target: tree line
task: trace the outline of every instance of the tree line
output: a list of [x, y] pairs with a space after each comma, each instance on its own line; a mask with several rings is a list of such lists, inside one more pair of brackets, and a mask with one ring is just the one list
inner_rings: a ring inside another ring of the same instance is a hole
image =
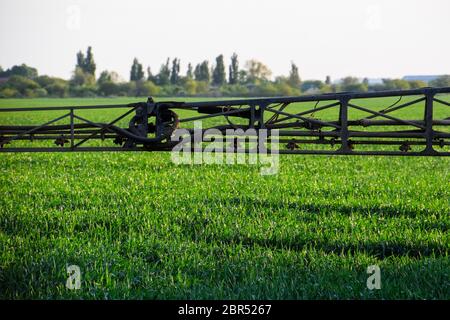
[[122, 80], [116, 72], [105, 70], [96, 76], [97, 69], [92, 49], [88, 47], [85, 54], [80, 50], [76, 56], [76, 63], [72, 76], [69, 80], [43, 75], [39, 75], [37, 69], [24, 64], [4, 70], [0, 67], [0, 98], [33, 97], [66, 97], [127, 96], [276, 96], [347, 91], [375, 91], [399, 89], [411, 89], [429, 86], [450, 86], [450, 75], [442, 76], [428, 84], [422, 81], [408, 81], [400, 79], [382, 79], [382, 83], [370, 84], [367, 78], [361, 80], [354, 77], [346, 77], [333, 84], [329, 75], [323, 80], [302, 80], [297, 65], [292, 61], [288, 76], [278, 76], [271, 80], [272, 73], [268, 66], [257, 60], [247, 60], [242, 69], [237, 53], [231, 55], [227, 69], [223, 54], [217, 56], [212, 65], [207, 59], [194, 66], [188, 62], [185, 75], [180, 73], [181, 61], [177, 58], [168, 58], [160, 67], [157, 73], [153, 73], [150, 67], [144, 68], [137, 58], [133, 59], [130, 69], [129, 81]]

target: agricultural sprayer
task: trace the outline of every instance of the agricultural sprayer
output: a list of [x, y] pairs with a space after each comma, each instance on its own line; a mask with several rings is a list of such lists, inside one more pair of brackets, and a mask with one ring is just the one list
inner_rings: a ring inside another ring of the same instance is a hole
[[[169, 101], [154, 101], [151, 97], [145, 102], [111, 105], [46, 107], [0, 108], [0, 152], [65, 152], [88, 151], [170, 151], [179, 141], [173, 141], [173, 134], [181, 127], [192, 133], [196, 121], [202, 121], [201, 134], [205, 136], [218, 133], [234, 132], [233, 139], [251, 132], [258, 132], [264, 129], [268, 132], [266, 141], [255, 140], [260, 147], [270, 141], [276, 142], [278, 153], [295, 154], [379, 155], [434, 156], [450, 156], [450, 87], [358, 93], [347, 92], [287, 97], [218, 100], [191, 102]], [[228, 150], [240, 153], [242, 146], [235, 142]], [[273, 130], [277, 130], [277, 139], [272, 139]], [[253, 138], [251, 133], [247, 138], [251, 142]], [[197, 150], [192, 142], [192, 152]], [[12, 124], [4, 123], [13, 118]]]

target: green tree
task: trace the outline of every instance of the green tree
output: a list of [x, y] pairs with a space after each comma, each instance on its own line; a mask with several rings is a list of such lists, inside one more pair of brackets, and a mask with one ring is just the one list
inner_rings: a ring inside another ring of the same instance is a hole
[[63, 98], [63, 97], [67, 96], [69, 87], [68, 81], [65, 80], [60, 78], [52, 77], [51, 77], [44, 75], [45, 76], [40, 76], [36, 78], [36, 82], [43, 88], [47, 91], [48, 95], [54, 97], [59, 97]]
[[386, 90], [405, 90], [410, 89], [410, 84], [408, 81], [400, 79], [382, 79], [385, 89]]
[[6, 87], [1, 90], [0, 91], [0, 98], [18, 98], [21, 96], [19, 91], [18, 90]]
[[194, 71], [195, 80], [200, 81], [202, 81], [208, 83], [210, 82], [210, 77], [209, 62], [205, 60], [200, 64], [197, 65]]
[[147, 68], [147, 81], [152, 81], [150, 82], [156, 83], [157, 81], [157, 77], [154, 75], [153, 74], [149, 65]]
[[432, 81], [430, 81], [430, 85], [436, 87], [449, 87], [450, 85], [450, 75], [443, 75]]
[[197, 64], [194, 71], [194, 76], [196, 81], [200, 81], [200, 79], [202, 75], [201, 76], [200, 64]]
[[189, 79], [185, 82], [184, 86], [184, 90], [185, 88], [187, 94], [191, 96], [195, 96], [193, 95], [197, 94], [197, 81], [190, 79]]
[[249, 88], [246, 87], [248, 86], [237, 84], [233, 84], [235, 85], [229, 85], [223, 86], [222, 85], [221, 90], [224, 95], [233, 96], [248, 96], [249, 94]]
[[300, 87], [302, 92], [313, 91], [318, 91], [322, 88], [323, 84], [322, 81], [318, 80], [306, 80], [301, 83], [301, 87]]
[[170, 83], [174, 85], [178, 84], [180, 80], [179, 71], [180, 73], [180, 60], [176, 58], [172, 60], [172, 70], [170, 76]]
[[250, 60], [246, 62], [246, 66], [248, 74], [248, 79], [246, 80], [252, 83], [255, 83], [259, 81], [267, 81], [271, 75], [272, 73], [270, 69], [265, 65], [263, 63], [256, 60]]
[[231, 63], [229, 67], [229, 84], [237, 84], [239, 80], [239, 66], [238, 57], [236, 53], [233, 53], [232, 57], [231, 58]]
[[186, 78], [189, 79], [193, 79], [194, 77], [192, 65], [193, 64], [189, 63], [187, 69]]
[[118, 84], [119, 88], [119, 92], [118, 94], [122, 96], [135, 96], [136, 94], [136, 86], [137, 82], [133, 81], [129, 81], [131, 82], [126, 82], [120, 83]]
[[30, 67], [25, 64], [20, 64], [22, 65], [15, 65], [11, 68], [6, 70], [7, 71], [0, 71], [0, 77], [9, 77], [15, 75], [22, 76], [31, 79], [38, 77], [38, 72], [36, 68]]
[[288, 81], [289, 85], [295, 88], [299, 88], [301, 83], [301, 80], [299, 75], [298, 68], [292, 61], [291, 64], [291, 68]]
[[86, 53], [86, 57], [80, 50], [77, 54], [77, 60], [76, 67], [80, 68], [83, 72], [93, 75], [95, 77], [96, 66], [93, 55], [91, 46], [89, 46]]
[[139, 81], [143, 79], [144, 77], [144, 73], [142, 63], [141, 65], [137, 59], [138, 58], [134, 58], [132, 66], [130, 72], [130, 81]]
[[105, 69], [100, 75], [97, 81], [98, 91], [98, 93], [102, 95], [107, 96], [119, 95], [120, 93], [120, 85], [118, 84], [119, 78], [118, 74], [114, 71], [110, 72], [106, 70]]
[[159, 72], [157, 76], [157, 84], [161, 86], [164, 86], [169, 84], [170, 82], [170, 68], [169, 66], [170, 60], [168, 57], [167, 60], [165, 64], [162, 64]]
[[248, 82], [248, 72], [245, 70], [239, 70], [238, 75], [238, 83], [240, 84], [244, 84]]
[[71, 78], [70, 82], [72, 86], [81, 86], [85, 83], [85, 79], [86, 77], [84, 72], [81, 67], [77, 66], [76, 67]]
[[207, 94], [209, 90], [209, 83], [206, 81], [197, 81], [196, 86], [196, 94]]
[[76, 67], [80, 68], [81, 70], [85, 71], [85, 59], [84, 55], [81, 50], [77, 53], [77, 60]]
[[85, 67], [84, 71], [94, 76], [95, 77], [96, 66], [93, 55], [91, 46], [89, 46], [87, 50], [85, 62]]
[[44, 88], [52, 83], [53, 83], [54, 79], [58, 79], [57, 78], [53, 78], [46, 75], [44, 75], [37, 77], [35, 80], [40, 86]]
[[81, 68], [77, 67], [76, 67], [72, 77], [70, 81], [71, 85], [78, 86], [94, 86], [95, 84], [95, 77], [91, 74], [84, 72]]
[[14, 75], [9, 78], [7, 82], [6, 81], [7, 86], [18, 90], [23, 93], [25, 89], [31, 89], [31, 90], [35, 89], [40, 88], [39, 84], [35, 81], [26, 77], [17, 75]]
[[96, 85], [95, 76], [89, 73], [85, 72], [79, 67], [77, 66], [74, 71], [71, 79], [69, 82], [69, 90], [70, 94], [74, 96], [87, 97], [92, 97], [96, 95]]
[[12, 90], [16, 90], [21, 96], [30, 97], [43, 96], [42, 91], [40, 95], [38, 89], [42, 89], [39, 84], [35, 81], [26, 77], [18, 75], [12, 75], [4, 85], [4, 87], [8, 88]]
[[86, 57], [80, 50], [77, 54], [77, 62], [71, 79], [69, 82], [69, 90], [72, 95], [77, 96], [82, 96], [87, 97], [96, 95], [96, 83], [95, 76], [96, 64], [95, 64], [91, 47], [88, 47]]
[[110, 81], [105, 81], [107, 82], [101, 82], [98, 86], [98, 93], [105, 96], [111, 96], [118, 95], [120, 91], [120, 87], [119, 85], [115, 83]]
[[360, 82], [358, 78], [352, 77], [346, 77], [342, 79], [341, 78], [340, 90], [343, 91], [360, 92], [367, 91], [368, 89], [367, 85], [364, 84]]
[[110, 73], [106, 70], [101, 72], [99, 78], [97, 80], [97, 84], [100, 84], [106, 82], [112, 82]]
[[62, 98], [67, 96], [69, 88], [68, 82], [67, 81], [62, 79], [58, 79], [51, 84], [45, 87], [49, 95]]
[[136, 82], [136, 90], [135, 95], [138, 96], [151, 96], [160, 95], [162, 91], [162, 89], [161, 88], [150, 81], [138, 81], [140, 82]]
[[278, 93], [277, 87], [272, 83], [267, 81], [265, 81], [254, 87], [252, 93], [257, 96], [276, 96]]
[[215, 67], [213, 71], [212, 80], [213, 85], [221, 86], [222, 85], [226, 83], [226, 75], [225, 71], [224, 58], [222, 54], [217, 57], [216, 58], [216, 63]]
[[277, 94], [283, 96], [288, 96], [299, 95], [300, 93], [300, 88], [298, 87], [294, 87], [290, 84], [290, 80], [289, 77], [280, 76], [276, 78], [274, 83], [277, 90]]
[[210, 70], [209, 66], [209, 62], [205, 60], [205, 61], [202, 62], [200, 66], [200, 71], [201, 77], [200, 81], [205, 81], [203, 82], [209, 83], [211, 80]]
[[413, 81], [408, 81], [411, 89], [416, 89], [420, 88], [427, 87], [427, 83], [423, 81], [417, 80], [411, 80]]

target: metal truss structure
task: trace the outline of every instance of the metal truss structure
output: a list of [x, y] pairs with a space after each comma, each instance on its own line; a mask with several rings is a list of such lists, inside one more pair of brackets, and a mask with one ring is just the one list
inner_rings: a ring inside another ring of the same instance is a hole
[[[171, 140], [176, 129], [185, 127], [192, 131], [192, 122], [201, 120], [203, 124], [202, 133], [206, 134], [212, 128], [224, 133], [231, 129], [253, 130], [257, 132], [264, 128], [268, 133], [267, 142], [271, 140], [271, 131], [278, 130], [279, 137], [276, 141], [279, 153], [292, 154], [378, 155], [423, 156], [450, 156], [450, 103], [445, 95], [450, 93], [450, 87], [359, 93], [348, 92], [291, 97], [281, 97], [216, 101], [183, 102], [167, 101], [155, 102], [151, 97], [146, 102], [112, 105], [48, 107], [0, 108], [0, 152], [66, 152], [89, 151], [169, 151], [179, 142]], [[55, 110], [63, 114], [38, 125], [1, 124], [6, 118], [1, 115], [14, 113], [16, 117], [30, 113], [54, 114]], [[118, 109], [122, 114], [104, 123], [88, 118], [86, 110], [100, 110]], [[379, 105], [389, 97], [396, 101], [385, 108]], [[232, 151], [239, 152], [239, 146], [236, 142]], [[118, 123], [128, 121], [128, 125], [122, 128]], [[413, 119], [408, 115], [417, 115], [421, 118]], [[101, 141], [111, 142], [102, 146]], [[435, 112], [438, 105], [441, 111]], [[414, 107], [414, 112], [407, 112]], [[192, 145], [192, 152], [197, 149]]]

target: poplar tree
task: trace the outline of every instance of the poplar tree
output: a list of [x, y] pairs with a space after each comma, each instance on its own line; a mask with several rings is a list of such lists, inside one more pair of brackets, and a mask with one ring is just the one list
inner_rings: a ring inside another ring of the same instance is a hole
[[170, 80], [171, 84], [175, 85], [178, 84], [179, 80], [180, 64], [180, 60], [176, 58], [172, 60], [172, 69], [170, 77]]
[[216, 65], [213, 71], [213, 77], [212, 81], [214, 85], [216, 85], [220, 86], [224, 84], [225, 84], [226, 80], [225, 67], [224, 62], [223, 55], [219, 55], [216, 59]]
[[237, 84], [238, 82], [239, 72], [239, 68], [238, 57], [236, 53], [233, 53], [232, 57], [231, 58], [231, 64], [229, 67], [229, 84]]
[[144, 77], [143, 65], [138, 62], [137, 58], [134, 58], [130, 73], [130, 81], [139, 81], [143, 79]]
[[298, 68], [292, 61], [291, 63], [291, 68], [289, 76], [289, 84], [293, 87], [297, 88], [300, 86], [301, 82], [301, 80], [299, 75]]

